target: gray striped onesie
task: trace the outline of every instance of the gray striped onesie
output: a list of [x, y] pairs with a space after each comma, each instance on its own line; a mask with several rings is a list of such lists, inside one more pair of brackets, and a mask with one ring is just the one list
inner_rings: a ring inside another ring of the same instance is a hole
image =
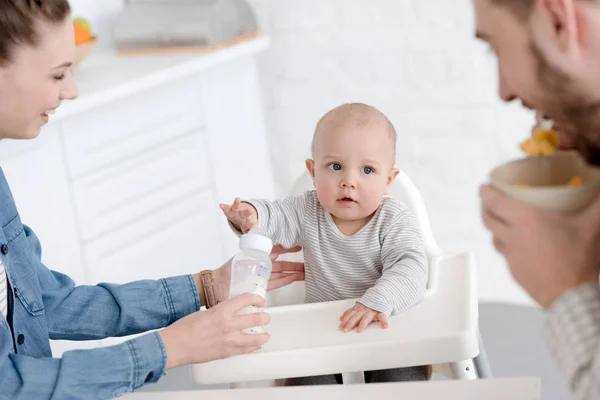
[[259, 228], [271, 239], [287, 248], [299, 245], [303, 247], [305, 267], [306, 293], [305, 302], [310, 303], [340, 300], [357, 298], [365, 306], [390, 316], [400, 314], [416, 304], [424, 297], [428, 275], [428, 266], [422, 237], [413, 215], [407, 207], [396, 199], [385, 198], [368, 224], [353, 236], [346, 236], [339, 231], [331, 216], [321, 205], [317, 198], [316, 191], [312, 190], [300, 195], [276, 201], [256, 200], [247, 201], [257, 209]]

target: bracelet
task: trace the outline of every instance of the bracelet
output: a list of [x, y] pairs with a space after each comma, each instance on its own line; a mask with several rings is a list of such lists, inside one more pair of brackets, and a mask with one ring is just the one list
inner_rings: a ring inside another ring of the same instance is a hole
[[214, 286], [214, 276], [212, 270], [205, 270], [200, 272], [200, 281], [202, 288], [201, 301], [205, 304], [207, 309], [216, 306], [218, 303], [216, 299], [215, 291]]

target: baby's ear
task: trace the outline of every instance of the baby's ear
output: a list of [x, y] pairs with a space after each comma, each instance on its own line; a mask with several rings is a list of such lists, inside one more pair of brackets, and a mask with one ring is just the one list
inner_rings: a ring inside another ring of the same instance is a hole
[[388, 178], [388, 184], [391, 185], [392, 183], [396, 178], [400, 172], [400, 169], [396, 167], [392, 168], [392, 169]]
[[306, 159], [305, 162], [306, 167], [314, 182], [315, 175], [314, 171], [314, 167], [315, 165], [314, 160], [310, 159]]
[[395, 167], [390, 171], [390, 174], [388, 175], [386, 191], [385, 195], [389, 194], [389, 192], [393, 183], [400, 171], [400, 169]]

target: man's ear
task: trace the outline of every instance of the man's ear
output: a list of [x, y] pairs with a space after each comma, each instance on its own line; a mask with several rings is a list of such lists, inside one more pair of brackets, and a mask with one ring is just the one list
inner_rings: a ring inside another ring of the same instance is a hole
[[315, 165], [314, 160], [310, 159], [306, 159], [305, 162], [306, 167], [314, 182], [315, 175], [314, 168]]
[[390, 173], [387, 179], [387, 184], [386, 188], [385, 195], [388, 195], [391, 188], [391, 186], [393, 182], [396, 178], [400, 171], [400, 169], [395, 167], [390, 171]]
[[555, 28], [554, 33], [562, 49], [565, 50], [579, 40], [578, 24], [574, 2], [573, 0], [545, 0], [544, 2]]
[[566, 68], [577, 58], [580, 56], [581, 48], [581, 24], [585, 24], [585, 16], [577, 15], [583, 11], [577, 8], [576, 0], [539, 0], [535, 2], [530, 21], [534, 41], [544, 57], [554, 64], [558, 65], [561, 69]]

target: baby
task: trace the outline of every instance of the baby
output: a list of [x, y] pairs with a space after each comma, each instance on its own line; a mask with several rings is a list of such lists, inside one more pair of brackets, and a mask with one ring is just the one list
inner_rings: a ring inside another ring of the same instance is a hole
[[[379, 322], [384, 328], [388, 328], [388, 317], [402, 313], [416, 304], [424, 297], [428, 278], [428, 266], [422, 238], [413, 215], [403, 203], [386, 196], [399, 171], [395, 166], [396, 131], [388, 118], [375, 108], [364, 104], [345, 104], [330, 111], [321, 118], [315, 129], [312, 148], [312, 159], [306, 160], [306, 166], [312, 178], [316, 189], [280, 201], [252, 200], [242, 202], [237, 198], [231, 206], [222, 204], [221, 208], [231, 224], [237, 231], [245, 233], [256, 226], [274, 241], [288, 248], [301, 245], [304, 252], [306, 291], [306, 302], [313, 303], [358, 298], [357, 303], [340, 317], [340, 329], [348, 333], [356, 328], [360, 332], [373, 322]], [[427, 379], [425, 367], [365, 372], [366, 382], [379, 382], [421, 380]], [[341, 375], [288, 379], [287, 385], [341, 384]]]

